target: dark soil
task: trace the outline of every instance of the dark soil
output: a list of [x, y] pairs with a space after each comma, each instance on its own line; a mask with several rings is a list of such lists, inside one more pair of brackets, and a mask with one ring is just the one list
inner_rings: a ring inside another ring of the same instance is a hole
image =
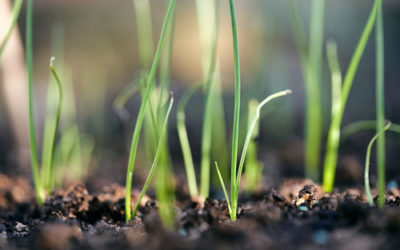
[[[321, 187], [304, 180], [286, 180], [277, 187], [256, 192], [250, 196], [242, 194], [237, 222], [230, 222], [226, 202], [209, 199], [202, 204], [191, 201], [183, 195], [178, 195], [177, 206], [176, 231], [166, 231], [161, 225], [158, 215], [156, 202], [148, 197], [144, 199], [140, 212], [129, 224], [124, 224], [124, 189], [117, 185], [106, 187], [100, 194], [90, 195], [83, 185], [75, 185], [55, 192], [48, 198], [43, 206], [37, 206], [32, 196], [33, 192], [25, 179], [10, 179], [0, 174], [0, 248], [5, 249], [125, 249], [129, 248], [148, 249], [400, 249], [400, 191], [396, 189], [390, 190], [386, 197], [386, 205], [382, 210], [367, 205], [365, 195], [360, 189], [336, 190], [330, 194], [321, 194]], [[133, 193], [133, 202], [136, 202], [137, 193]]]

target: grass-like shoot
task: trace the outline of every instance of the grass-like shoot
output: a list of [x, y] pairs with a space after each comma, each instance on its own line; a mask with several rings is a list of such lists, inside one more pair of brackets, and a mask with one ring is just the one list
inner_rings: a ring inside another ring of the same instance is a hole
[[149, 73], [148, 81], [146, 87], [145, 91], [143, 95], [139, 112], [136, 122], [135, 128], [133, 132], [132, 141], [129, 158], [127, 171], [126, 184], [125, 209], [126, 222], [128, 222], [132, 216], [131, 209], [131, 198], [132, 178], [138, 143], [143, 122], [146, 108], [147, 104], [152, 88], [155, 78], [158, 65], [160, 59], [161, 53], [166, 35], [168, 26], [175, 8], [175, 0], [171, 0], [169, 3], [164, 23], [162, 29], [158, 46], [155, 55], [151, 69]]
[[24, 0], [15, 0], [14, 2], [12, 11], [11, 16], [11, 21], [8, 28], [5, 36], [1, 42], [0, 49], [0, 59], [3, 52], [12, 33], [17, 22], [18, 17], [20, 13], [21, 8], [23, 1]]
[[33, 0], [27, 0], [26, 21], [26, 58], [27, 62], [28, 82], [28, 91], [29, 127], [30, 149], [32, 169], [36, 195], [39, 204], [43, 204], [45, 197], [45, 192], [42, 185], [39, 173], [39, 169], [37, 155], [37, 151], [35, 131], [35, 126], [33, 110], [33, 83], [32, 78], [33, 70], [32, 63], [32, 39], [33, 5]]
[[196, 175], [191, 150], [186, 128], [185, 121], [185, 108], [189, 100], [192, 96], [202, 85], [198, 84], [192, 86], [189, 90], [185, 92], [180, 101], [178, 105], [177, 112], [177, 130], [179, 138], [183, 156], [184, 162], [187, 178], [189, 193], [192, 199], [196, 198], [198, 195], [198, 190], [197, 186]]
[[[371, 150], [373, 145], [375, 141], [387, 131], [390, 127], [392, 122], [388, 122], [384, 128], [376, 133], [376, 134], [371, 140], [368, 145], [366, 155], [365, 166], [364, 179], [365, 191], [367, 195], [368, 202], [370, 206], [373, 206], [373, 200], [370, 189], [369, 180], [369, 172], [370, 160]], [[378, 195], [379, 193], [378, 199], [378, 203], [380, 199], [383, 199], [383, 204], [378, 206], [382, 207], [384, 203], [384, 193], [381, 193], [378, 185]]]
[[[212, 85], [214, 80], [217, 52], [217, 44], [219, 21], [220, 0], [217, 0], [215, 10], [213, 17], [214, 20], [212, 33], [209, 41], [205, 41], [205, 31], [201, 32], [202, 42], [205, 44], [209, 43], [210, 45], [209, 57], [205, 57], [203, 60], [203, 66], [205, 69], [204, 78], [205, 106], [202, 130], [201, 159], [200, 177], [200, 194], [203, 199], [207, 198], [209, 194], [210, 184], [210, 174], [211, 152], [212, 138], [213, 98], [214, 94], [213, 92], [214, 88]], [[201, 0], [201, 3], [197, 0], [197, 9], [208, 2], [207, 1]], [[208, 4], [212, 4], [209, 0]]]
[[337, 161], [340, 138], [340, 128], [344, 111], [353, 81], [360, 61], [374, 25], [378, 10], [382, 4], [382, 0], [375, 0], [374, 4], [368, 19], [350, 63], [344, 79], [340, 97], [340, 104], [338, 104], [338, 110], [332, 117], [328, 135], [326, 154], [324, 161], [323, 184], [323, 188], [324, 192], [331, 192], [333, 188]]
[[298, 49], [300, 58], [305, 88], [306, 98], [305, 125], [305, 169], [306, 177], [318, 182], [320, 173], [319, 167], [320, 161], [320, 154], [322, 131], [322, 115], [320, 95], [320, 88], [322, 77], [322, 61], [324, 10], [325, 0], [313, 0], [311, 8], [310, 29], [309, 45], [307, 45], [305, 32], [302, 24], [298, 7], [294, 0], [289, 0], [290, 5], [293, 31]]
[[[383, 21], [382, 6], [379, 6], [377, 13], [376, 24], [376, 123], [377, 121], [376, 128], [377, 133], [383, 130], [385, 125], [384, 98], [384, 38]], [[378, 206], [382, 208], [384, 204], [385, 178], [385, 133], [382, 133], [377, 139], [377, 152], [378, 180]]]
[[155, 156], [149, 173], [145, 183], [142, 189], [139, 197], [137, 201], [134, 209], [132, 215], [135, 216], [137, 212], [140, 205], [142, 199], [148, 188], [150, 184], [154, 174], [157, 167], [161, 152], [162, 146], [165, 140], [167, 130], [168, 120], [173, 104], [173, 94], [171, 91], [170, 95], [170, 99], [165, 118], [163, 122], [162, 129], [157, 148]]
[[[259, 119], [260, 117], [260, 112], [261, 108], [269, 102], [274, 99], [291, 93], [291, 90], [284, 90], [271, 95], [266, 98], [259, 104], [253, 117], [248, 130], [246, 136], [241, 155], [237, 172], [235, 171], [235, 175], [231, 181], [232, 184], [231, 189], [231, 196], [230, 200], [227, 194], [224, 182], [220, 173], [219, 168], [217, 163], [215, 164], [218, 174], [227, 202], [231, 220], [236, 221], [238, 200], [241, 177], [243, 170], [247, 152], [248, 152], [248, 147]], [[236, 164], [234, 169], [236, 170]]]
[[[217, 43], [219, 20], [220, 4], [221, 0], [217, 0], [215, 8], [213, 10], [212, 1], [197, 1], [198, 17], [202, 45], [210, 51], [203, 51], [203, 64], [204, 78], [200, 84], [196, 84], [184, 93], [179, 103], [177, 113], [177, 128], [184, 160], [190, 195], [193, 200], [203, 200], [207, 198], [209, 194], [210, 184], [210, 172], [211, 150], [213, 140], [213, 128], [214, 104], [220, 102], [222, 97], [216, 93], [215, 82], [216, 67], [217, 61]], [[205, 97], [205, 105], [202, 132], [200, 181], [200, 193], [198, 190], [193, 161], [185, 123], [185, 108], [189, 100], [192, 96], [202, 85], [204, 87]], [[205, 23], [208, 21], [206, 17], [210, 17], [214, 11], [211, 33], [204, 29]], [[224, 124], [223, 115], [220, 115], [217, 120]], [[226, 132], [222, 129], [221, 134]]]
[[54, 180], [54, 160], [56, 140], [57, 130], [59, 123], [61, 114], [61, 110], [63, 101], [63, 93], [62, 88], [61, 81], [59, 77], [54, 68], [53, 63], [55, 59], [53, 56], [50, 61], [50, 69], [57, 84], [58, 90], [58, 95], [59, 97], [58, 102], [55, 119], [53, 127], [51, 130], [51, 145], [50, 150], [48, 153], [49, 161], [47, 166], [48, 167], [43, 169], [44, 173], [44, 178], [42, 175], [42, 179], [44, 186], [44, 188], [49, 192], [52, 186], [52, 184]]

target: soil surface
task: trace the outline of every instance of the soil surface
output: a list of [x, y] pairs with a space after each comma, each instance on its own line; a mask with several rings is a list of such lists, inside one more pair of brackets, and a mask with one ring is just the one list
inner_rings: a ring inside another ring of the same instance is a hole
[[[42, 206], [37, 206], [32, 196], [33, 192], [28, 182], [21, 178], [10, 179], [0, 174], [0, 249], [170, 249], [394, 249], [400, 249], [400, 191], [393, 187], [386, 196], [386, 204], [384, 208], [371, 207], [367, 204], [365, 194], [359, 189], [336, 190], [329, 194], [322, 194], [321, 187], [306, 180], [286, 180], [276, 187], [258, 191], [250, 195], [241, 195], [237, 222], [230, 222], [226, 202], [210, 199], [201, 204], [192, 201], [183, 194], [177, 195], [176, 231], [169, 231], [163, 228], [159, 219], [156, 201], [148, 197], [143, 200], [138, 215], [126, 225], [124, 221], [124, 188], [118, 185], [106, 186], [100, 194], [89, 194], [84, 185], [73, 185], [67, 188], [53, 192]], [[133, 205], [139, 192], [133, 192]]]

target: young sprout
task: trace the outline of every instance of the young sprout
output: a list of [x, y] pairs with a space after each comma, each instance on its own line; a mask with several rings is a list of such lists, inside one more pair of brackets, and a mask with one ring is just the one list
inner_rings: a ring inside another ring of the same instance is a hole
[[146, 89], [143, 95], [141, 104], [135, 127], [132, 138], [132, 142], [130, 152], [127, 171], [126, 184], [125, 209], [126, 222], [128, 222], [132, 216], [131, 211], [131, 198], [132, 178], [138, 143], [143, 122], [148, 99], [150, 95], [155, 78], [155, 77], [165, 38], [167, 29], [174, 9], [176, 0], [170, 0], [167, 12], [161, 33], [159, 43], [157, 48], [152, 66], [150, 71], [147, 84]]
[[53, 56], [50, 61], [50, 68], [53, 75], [56, 81], [58, 89], [58, 94], [59, 98], [54, 125], [52, 129], [51, 144], [49, 155], [49, 159], [48, 169], [44, 169], [45, 176], [46, 177], [42, 180], [46, 182], [43, 183], [47, 191], [49, 192], [53, 182], [54, 176], [54, 155], [57, 130], [59, 123], [61, 114], [61, 110], [63, 101], [63, 94], [61, 82], [59, 77], [54, 68], [53, 63], [55, 59]]
[[[364, 180], [365, 188], [365, 192], [366, 192], [369, 205], [373, 206], [373, 199], [370, 191], [369, 178], [369, 170], [370, 160], [371, 150], [374, 143], [377, 139], [385, 133], [385, 131], [389, 129], [391, 125], [391, 122], [387, 122], [386, 126], [373, 137], [369, 143], [367, 148], [365, 164]], [[379, 197], [383, 196], [382, 197], [383, 201], [384, 201], [384, 194], [379, 192], [379, 190], [378, 189]], [[379, 205], [380, 207], [384, 205]], [[378, 198], [378, 200], [381, 199], [381, 198]]]
[[20, 12], [23, 1], [24, 0], [15, 0], [14, 2], [12, 11], [11, 16], [11, 21], [6, 33], [6, 34], [0, 46], [0, 58], [10, 37], [11, 37], [11, 35], [17, 22], [18, 17]]
[[196, 84], [187, 91], [183, 95], [178, 105], [177, 112], [177, 129], [181, 147], [184, 161], [187, 178], [189, 190], [189, 193], [192, 199], [196, 198], [198, 195], [197, 183], [193, 160], [186, 128], [185, 121], [185, 108], [188, 102], [191, 97], [202, 85], [200, 84]]
[[165, 140], [167, 130], [168, 120], [173, 104], [173, 100], [174, 100], [173, 96], [173, 92], [170, 92], [170, 100], [166, 114], [165, 118], [163, 122], [162, 129], [157, 148], [155, 156], [149, 173], [145, 183], [143, 187], [134, 209], [132, 215], [135, 216], [140, 205], [142, 199], [148, 188], [150, 184], [156, 169], [159, 160], [162, 147], [163, 144]]
[[343, 82], [343, 86], [340, 98], [340, 106], [336, 114], [332, 118], [328, 134], [327, 147], [324, 163], [323, 182], [323, 188], [324, 192], [331, 192], [333, 188], [337, 161], [340, 138], [340, 128], [344, 111], [353, 81], [360, 61], [364, 51], [376, 19], [377, 11], [381, 6], [382, 0], [375, 0], [375, 2], [367, 22], [352, 58]]
[[[210, 184], [210, 171], [211, 149], [213, 138], [213, 125], [215, 112], [214, 101], [218, 103], [222, 102], [220, 94], [216, 92], [216, 83], [215, 79], [217, 59], [217, 43], [219, 20], [220, 0], [217, 0], [215, 10], [210, 13], [210, 9], [213, 10], [212, 1], [197, 1], [197, 6], [199, 18], [199, 22], [201, 41], [204, 47], [210, 47], [209, 51], [204, 49], [203, 64], [204, 80], [199, 84], [195, 85], [185, 92], [178, 106], [177, 117], [177, 127], [183, 155], [188, 182], [190, 196], [194, 200], [207, 198], [209, 194]], [[193, 160], [185, 124], [185, 108], [189, 100], [192, 96], [202, 85], [205, 91], [205, 106], [202, 133], [201, 156], [200, 185], [200, 195], [198, 192]], [[204, 16], [208, 16], [214, 11], [212, 28], [212, 32], [207, 32], [205, 23], [209, 20]], [[215, 120], [224, 124], [223, 114]], [[223, 136], [220, 136], [219, 142], [224, 141]], [[225, 134], [224, 130], [219, 129], [219, 132]], [[221, 108], [216, 111], [221, 111]]]
[[37, 199], [39, 204], [43, 204], [45, 197], [45, 191], [40, 179], [38, 162], [37, 155], [37, 151], [35, 131], [35, 127], [33, 109], [33, 87], [32, 76], [33, 72], [32, 65], [32, 28], [33, 4], [33, 0], [27, 0], [26, 21], [26, 54], [28, 77], [28, 91], [29, 127], [30, 148], [32, 169], [35, 188]]
[[234, 55], [235, 77], [235, 90], [234, 107], [233, 130], [232, 143], [231, 166], [231, 199], [232, 205], [231, 220], [234, 221], [236, 220], [236, 209], [237, 204], [236, 195], [236, 178], [237, 158], [238, 144], [239, 138], [240, 104], [240, 93], [241, 89], [240, 78], [240, 62], [239, 57], [238, 38], [236, 20], [234, 2], [234, 0], [229, 0], [230, 12], [232, 29], [233, 43]]
[[[376, 124], [376, 129], [377, 133], [383, 130], [385, 122], [384, 105], [384, 40], [383, 21], [382, 6], [380, 6], [377, 11], [376, 26]], [[380, 208], [384, 206], [385, 176], [385, 133], [381, 133], [383, 134], [377, 138], [377, 150], [378, 176], [378, 205]]]
[[292, 19], [292, 25], [300, 57], [306, 94], [305, 141], [305, 167], [306, 177], [315, 181], [319, 181], [319, 172], [320, 152], [322, 132], [322, 116], [320, 94], [321, 77], [322, 73], [321, 67], [322, 63], [323, 32], [324, 10], [324, 0], [313, 0], [312, 4], [310, 26], [310, 44], [307, 46], [305, 31], [301, 21], [297, 4], [293, 0], [289, 0]]
[[[200, 194], [203, 199], [207, 198], [209, 194], [210, 182], [210, 168], [211, 156], [212, 134], [212, 127], [213, 99], [214, 95], [213, 90], [214, 90], [213, 85], [215, 73], [217, 52], [217, 40], [218, 36], [220, 0], [217, 0], [213, 20], [214, 18], [212, 34], [211, 34], [207, 42], [205, 38], [204, 26], [201, 33], [203, 39], [202, 44], [210, 43], [209, 58], [205, 57], [203, 60], [204, 76], [205, 104], [205, 108], [202, 131], [201, 158], [200, 189]], [[198, 7], [204, 6], [207, 3], [211, 4], [210, 1], [201, 0], [201, 2], [198, 0], [197, 5], [198, 10], [202, 9]], [[202, 13], [200, 10], [198, 14]]]
[[229, 200], [223, 180], [218, 167], [217, 163], [215, 164], [222, 187], [224, 191], [225, 197], [227, 201], [231, 220], [234, 221], [236, 220], [239, 191], [240, 183], [247, 152], [250, 141], [257, 123], [260, 117], [260, 111], [263, 106], [269, 102], [274, 99], [291, 93], [291, 90], [284, 90], [271, 95], [266, 98], [259, 104], [248, 129], [242, 151], [238, 169], [236, 176], [236, 172], [233, 181], [231, 180], [232, 185], [231, 188], [231, 198], [229, 202]]

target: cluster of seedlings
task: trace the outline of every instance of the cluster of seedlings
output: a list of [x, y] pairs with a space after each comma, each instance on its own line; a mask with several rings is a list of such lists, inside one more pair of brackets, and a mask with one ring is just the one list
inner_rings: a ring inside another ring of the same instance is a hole
[[[257, 160], [257, 145], [254, 140], [258, 134], [258, 126], [262, 107], [274, 99], [291, 93], [291, 90], [284, 90], [269, 96], [260, 102], [252, 100], [249, 104], [247, 129], [239, 158], [239, 132], [244, 130], [239, 128], [241, 100], [241, 82], [239, 58], [239, 49], [234, 0], [229, 0], [233, 44], [235, 75], [235, 87], [231, 159], [228, 159], [228, 153], [223, 145], [227, 145], [223, 107], [217, 56], [217, 43], [221, 0], [196, 0], [200, 34], [203, 51], [203, 79], [184, 93], [177, 107], [177, 127], [187, 178], [187, 182], [191, 199], [201, 202], [208, 198], [210, 189], [211, 166], [215, 165], [217, 176], [225, 195], [231, 221], [235, 221], [237, 217], [242, 174], [245, 168], [246, 190], [253, 191], [261, 179], [262, 167]], [[140, 93], [141, 102], [132, 137], [126, 177], [125, 216], [127, 222], [136, 215], [140, 204], [155, 175], [156, 193], [160, 216], [166, 228], [174, 228], [174, 192], [172, 166], [167, 144], [167, 127], [174, 101], [174, 96], [169, 87], [170, 69], [175, 21], [175, 10], [176, 0], [170, 0], [158, 44], [153, 57], [153, 45], [151, 15], [149, 0], [133, 0], [138, 26], [139, 58], [143, 72], [115, 99], [114, 108], [120, 112], [126, 102], [133, 94]], [[333, 188], [341, 136], [346, 137], [362, 129], [376, 129], [376, 134], [368, 145], [365, 164], [365, 189], [368, 196], [368, 202], [373, 205], [369, 184], [369, 163], [373, 143], [377, 140], [378, 180], [378, 204], [381, 208], [384, 204], [385, 178], [385, 139], [384, 134], [386, 130], [400, 132], [400, 126], [385, 121], [384, 111], [383, 52], [383, 31], [382, 0], [375, 0], [368, 19], [343, 80], [338, 60], [336, 43], [330, 40], [325, 48], [331, 75], [332, 95], [331, 116], [322, 176], [323, 192], [331, 192]], [[310, 22], [310, 33], [308, 44], [297, 4], [294, 0], [288, 0], [290, 5], [294, 35], [298, 48], [304, 80], [306, 93], [305, 132], [305, 176], [315, 182], [320, 182], [320, 154], [322, 135], [322, 113], [320, 93], [320, 85], [322, 77], [324, 5], [325, 0], [312, 0], [312, 6]], [[40, 165], [38, 160], [33, 111], [32, 52], [32, 28], [33, 0], [27, 0], [26, 51], [29, 91], [29, 128], [32, 170], [38, 204], [42, 204], [54, 187], [55, 176], [54, 161], [57, 133], [63, 101], [63, 87], [60, 79], [53, 66], [54, 57], [51, 60], [50, 69], [58, 90], [58, 99], [56, 112], [51, 125], [45, 127], [45, 134], [48, 134], [48, 146], [44, 148]], [[343, 115], [356, 72], [367, 43], [374, 27], [376, 32], [376, 94], [377, 116], [376, 121], [363, 121], [352, 124], [342, 130], [341, 125]], [[185, 107], [194, 93], [201, 89], [204, 93], [204, 114], [202, 128], [200, 177], [196, 176], [195, 167], [185, 123]], [[147, 178], [136, 204], [132, 208], [131, 193], [135, 162], [143, 123], [146, 153], [152, 162]], [[16, 23], [23, 1], [15, 0], [12, 14], [12, 18], [8, 32], [1, 44], [0, 57]], [[214, 145], [220, 145], [219, 150], [216, 157], [212, 156]], [[301, 202], [311, 199], [310, 193], [305, 192]], [[227, 191], [226, 183], [230, 183], [230, 197]], [[207, 19], [212, 12], [212, 23]], [[159, 69], [159, 79], [157, 80], [157, 69]], [[217, 159], [213, 164], [212, 158]], [[79, 140], [79, 133], [75, 135]]]

